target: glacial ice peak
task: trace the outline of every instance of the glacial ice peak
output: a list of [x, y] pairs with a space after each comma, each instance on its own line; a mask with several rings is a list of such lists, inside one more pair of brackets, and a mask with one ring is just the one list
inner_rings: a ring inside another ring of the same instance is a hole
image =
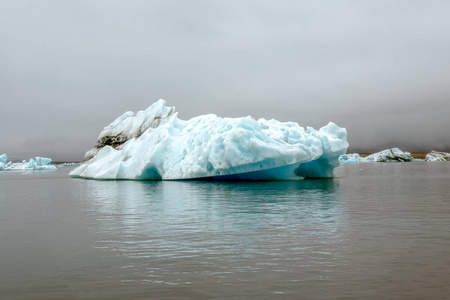
[[120, 149], [123, 144], [130, 139], [139, 137], [150, 128], [155, 128], [159, 126], [161, 122], [164, 122], [168, 120], [170, 116], [174, 115], [176, 116], [174, 107], [167, 107], [164, 100], [160, 99], [145, 110], [136, 113], [129, 111], [124, 113], [103, 129], [100, 133], [98, 137], [96, 146], [92, 150], [87, 152], [84, 158], [85, 161], [90, 159], [95, 156], [100, 149], [106, 146], [110, 146], [116, 149]]
[[103, 129], [99, 136], [96, 146], [85, 154], [85, 162], [69, 174], [73, 176], [102, 179], [187, 179], [209, 177], [224, 179], [297, 179], [305, 177], [331, 177], [333, 168], [339, 165], [338, 157], [345, 152], [348, 146], [346, 130], [331, 122], [319, 130], [309, 127], [305, 129], [294, 122], [280, 122], [276, 120], [255, 119], [249, 116], [240, 118], [222, 118], [212, 114], [195, 117], [187, 121], [179, 119], [174, 107], [167, 107], [165, 100], [159, 100], [143, 111], [125, 113]]

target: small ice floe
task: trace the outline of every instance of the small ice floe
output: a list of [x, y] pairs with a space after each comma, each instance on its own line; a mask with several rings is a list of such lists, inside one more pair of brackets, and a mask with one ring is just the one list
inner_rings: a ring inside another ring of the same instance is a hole
[[27, 170], [56, 170], [55, 166], [51, 164], [52, 160], [50, 158], [38, 157], [32, 158], [28, 161], [24, 160], [21, 162], [16, 163], [10, 162], [12, 161], [7, 162], [7, 155], [3, 153], [0, 157], [0, 171], [4, 171]]
[[364, 162], [362, 163], [371, 162], [410, 162], [415, 160], [411, 154], [412, 153], [402, 151], [398, 148], [390, 148], [392, 149], [387, 149], [370, 155], [366, 157], [361, 157], [358, 153], [346, 154], [340, 156], [338, 160], [342, 163], [357, 163]]
[[355, 153], [347, 153], [349, 154], [344, 154], [339, 157], [340, 164], [341, 163], [358, 163], [363, 161], [365, 159], [359, 155], [361, 154]]
[[69, 163], [65, 162], [67, 163], [59, 163], [55, 165], [57, 168], [66, 167], [73, 166], [77, 166], [81, 164], [79, 162], [75, 163]]
[[412, 153], [402, 151], [398, 148], [390, 148], [392, 149], [387, 149], [370, 155], [366, 157], [365, 158], [366, 161], [371, 162], [409, 162], [414, 161], [414, 159], [411, 154]]
[[450, 153], [434, 151], [433, 151], [429, 153], [428, 153], [425, 158], [425, 161], [450, 161]]

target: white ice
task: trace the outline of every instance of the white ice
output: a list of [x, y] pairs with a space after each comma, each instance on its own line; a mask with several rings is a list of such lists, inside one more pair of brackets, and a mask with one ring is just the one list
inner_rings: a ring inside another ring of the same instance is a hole
[[299, 179], [306, 177], [332, 177], [334, 168], [339, 165], [339, 156], [345, 153], [348, 146], [346, 129], [330, 123], [318, 130], [309, 127], [305, 129], [294, 122], [280, 122], [276, 120], [255, 119], [249, 116], [240, 118], [222, 118], [212, 114], [195, 117], [187, 121], [179, 119], [174, 107], [167, 107], [165, 100], [159, 100], [145, 110], [137, 113], [127, 112], [103, 129], [98, 138], [97, 145], [86, 153], [84, 162], [70, 173], [70, 176], [100, 179], [158, 179], [169, 180], [211, 177], [219, 179]]

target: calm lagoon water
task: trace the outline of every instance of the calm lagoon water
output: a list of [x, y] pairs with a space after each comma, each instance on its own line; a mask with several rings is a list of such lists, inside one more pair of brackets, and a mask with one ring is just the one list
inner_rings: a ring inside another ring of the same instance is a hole
[[54, 171], [0, 173], [0, 299], [446, 299], [450, 293], [450, 163], [406, 163], [350, 164], [339, 167], [334, 180], [307, 180], [296, 182], [233, 182], [179, 181], [170, 182], [98, 181], [68, 178], [69, 167]]

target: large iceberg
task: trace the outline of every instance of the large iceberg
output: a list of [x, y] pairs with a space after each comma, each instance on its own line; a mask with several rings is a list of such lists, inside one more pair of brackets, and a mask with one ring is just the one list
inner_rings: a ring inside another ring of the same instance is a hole
[[7, 155], [3, 153], [0, 157], [0, 171], [4, 171], [25, 170], [54, 170], [57, 168], [51, 164], [52, 160], [49, 158], [38, 157], [32, 158], [28, 161], [24, 160], [19, 163], [7, 162]]
[[159, 100], [145, 110], [136, 113], [126, 112], [101, 131], [96, 146], [85, 154], [84, 162], [71, 172], [71, 176], [85, 178], [106, 179], [167, 180], [207, 178], [230, 180], [290, 180], [308, 177], [332, 177], [334, 168], [339, 166], [339, 156], [345, 153], [348, 147], [346, 130], [331, 122], [317, 131], [309, 126], [305, 129], [294, 122], [280, 122], [276, 120], [255, 119], [249, 116], [240, 118], [222, 118], [212, 114], [195, 117], [187, 121], [180, 120], [174, 107], [167, 107], [165, 100]]

